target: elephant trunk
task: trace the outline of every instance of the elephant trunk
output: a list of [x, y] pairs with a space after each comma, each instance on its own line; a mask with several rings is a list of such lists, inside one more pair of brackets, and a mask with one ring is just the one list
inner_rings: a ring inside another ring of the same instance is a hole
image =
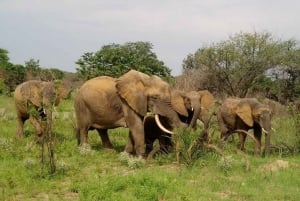
[[195, 107], [197, 108], [193, 108], [193, 115], [191, 120], [189, 124], [189, 127], [194, 129], [196, 128], [197, 120], [201, 111], [200, 107]]

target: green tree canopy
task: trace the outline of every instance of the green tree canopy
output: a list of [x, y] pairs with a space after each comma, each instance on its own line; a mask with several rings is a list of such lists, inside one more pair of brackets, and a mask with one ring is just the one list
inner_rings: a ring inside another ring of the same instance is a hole
[[227, 40], [220, 42], [198, 50], [193, 54], [189, 54], [183, 62], [183, 68], [185, 72], [191, 69], [197, 69], [207, 75], [208, 85], [211, 87], [216, 89], [220, 92], [224, 92], [231, 96], [245, 97], [248, 93], [250, 91], [262, 81], [262, 77], [270, 76], [270, 69], [279, 68], [287, 73], [287, 69], [293, 69], [290, 75], [294, 74], [294, 70], [299, 68], [299, 60], [295, 41], [291, 40], [286, 41], [276, 40], [268, 33], [254, 33], [239, 33], [232, 36]]
[[27, 73], [34, 77], [35, 76], [36, 76], [40, 73], [41, 69], [40, 67], [39, 60], [34, 60], [32, 57], [29, 61], [25, 61], [25, 65], [26, 71]]
[[25, 76], [25, 70], [24, 66], [10, 63], [9, 60], [8, 51], [0, 48], [0, 86], [0, 93], [6, 93], [8, 94], [13, 91], [17, 85], [23, 82], [24, 82]]
[[157, 75], [163, 77], [170, 77], [171, 70], [165, 66], [163, 62], [159, 60], [156, 55], [152, 50], [153, 47], [151, 43], [147, 42], [128, 42], [123, 45], [117, 44], [112, 44], [103, 46], [99, 51], [95, 52], [84, 53], [81, 57], [76, 63], [79, 67], [77, 69], [78, 74], [85, 79], [89, 79], [97, 76], [104, 75], [115, 77], [119, 76], [131, 69], [134, 69], [143, 72], [147, 74]]

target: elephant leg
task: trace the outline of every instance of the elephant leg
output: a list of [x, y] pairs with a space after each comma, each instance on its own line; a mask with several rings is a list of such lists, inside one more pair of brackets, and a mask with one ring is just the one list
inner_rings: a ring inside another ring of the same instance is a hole
[[125, 152], [132, 154], [133, 152], [134, 146], [134, 142], [130, 131], [129, 133], [128, 140], [126, 145], [125, 148]]
[[98, 132], [102, 142], [103, 147], [105, 148], [112, 149], [113, 147], [110, 141], [108, 134], [107, 129], [97, 129]]
[[270, 133], [265, 133], [265, 145], [264, 150], [266, 155], [268, 155], [270, 152]]
[[201, 118], [200, 120], [202, 121], [204, 126], [204, 130], [202, 131], [200, 135], [202, 137], [200, 137], [204, 142], [208, 142], [209, 140], [209, 132], [208, 134], [209, 126], [209, 121], [210, 121], [208, 112], [206, 111], [202, 111]]
[[38, 119], [32, 116], [30, 116], [29, 119], [30, 123], [34, 126], [36, 131], [36, 135], [37, 137], [41, 137], [43, 134], [43, 129], [41, 124], [38, 120]]
[[161, 134], [159, 138], [160, 150], [160, 152], [167, 154], [169, 153], [170, 146], [171, 147], [173, 146], [171, 138], [172, 137], [166, 134]]
[[21, 118], [23, 117], [18, 117], [17, 119], [18, 123], [16, 135], [16, 138], [22, 138], [24, 135], [24, 123], [26, 119]]
[[247, 135], [243, 133], [239, 133], [239, 142], [238, 149], [242, 150], [243, 152], [245, 149], [245, 143]]
[[78, 143], [80, 147], [90, 148], [89, 144], [88, 143], [88, 128], [86, 127], [80, 127], [80, 129], [79, 127], [77, 131], [79, 134], [80, 135], [76, 137], [78, 137]]
[[256, 140], [255, 144], [255, 148], [254, 153], [256, 155], [260, 155], [261, 151], [261, 133], [254, 133], [254, 136]]
[[130, 146], [134, 146], [135, 150], [137, 155], [142, 156], [143, 156], [144, 158], [146, 149], [145, 140], [144, 128], [142, 118], [138, 115], [137, 115], [135, 111], [133, 111], [130, 107], [125, 104], [123, 104], [123, 110], [126, 121], [126, 123], [130, 131], [129, 135], [130, 134], [131, 144], [127, 145], [126, 146], [125, 150], [129, 150], [126, 152], [130, 153]]

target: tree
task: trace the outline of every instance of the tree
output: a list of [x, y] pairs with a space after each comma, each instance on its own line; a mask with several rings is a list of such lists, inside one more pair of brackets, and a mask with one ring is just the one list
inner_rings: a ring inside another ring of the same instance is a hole
[[171, 70], [167, 67], [166, 67], [162, 61], [158, 60], [157, 55], [151, 51], [153, 47], [151, 43], [147, 42], [129, 42], [122, 45], [116, 44], [112, 44], [103, 46], [100, 50], [94, 53], [92, 52], [84, 53], [81, 57], [76, 63], [79, 67], [76, 69], [79, 75], [83, 77], [85, 80], [101, 75], [105, 75], [114, 77], [118, 77], [126, 72], [131, 69], [134, 69], [143, 72], [147, 74], [157, 75], [163, 77], [170, 77]]
[[25, 70], [26, 68], [27, 77], [31, 77], [29, 78], [27, 79], [30, 79], [32, 77], [35, 77], [40, 73], [41, 69], [39, 64], [39, 60], [34, 60], [32, 57], [29, 61], [25, 61]]
[[63, 79], [64, 75], [64, 72], [58, 69], [54, 68], [48, 68], [44, 69], [40, 69], [40, 79], [46, 81], [60, 80]]
[[25, 77], [25, 70], [23, 66], [21, 65], [16, 65], [9, 62], [9, 58], [8, 54], [9, 52], [7, 50], [3, 49], [0, 48], [0, 86], [0, 93], [8, 93], [8, 94], [14, 90], [16, 86], [24, 81]]
[[21, 83], [25, 81], [25, 70], [24, 66], [16, 64], [17, 65], [12, 64], [5, 66], [5, 77], [4, 82], [7, 87], [7, 93], [9, 93], [13, 92], [16, 86]]
[[9, 53], [7, 50], [3, 49], [0, 48], [0, 66], [3, 66], [8, 64], [9, 62], [8, 52]]
[[242, 32], [232, 36], [227, 40], [198, 50], [193, 54], [188, 55], [186, 59], [183, 62], [183, 67], [184, 71], [191, 69], [198, 69], [207, 75], [209, 78], [210, 85], [220, 91], [232, 96], [245, 97], [261, 80], [262, 76], [266, 77], [269, 69], [282, 65], [288, 61], [286, 51], [281, 51], [288, 48], [289, 41], [274, 40], [270, 33], [242, 33]]

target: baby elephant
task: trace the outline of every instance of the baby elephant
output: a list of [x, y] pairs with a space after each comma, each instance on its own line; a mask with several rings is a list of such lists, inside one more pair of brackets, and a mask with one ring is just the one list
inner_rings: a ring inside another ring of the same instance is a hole
[[[159, 140], [159, 152], [162, 153], [167, 154], [173, 146], [173, 143], [171, 139], [171, 134], [168, 133], [163, 131], [157, 124], [154, 116], [146, 116], [144, 119], [145, 142], [146, 146], [146, 154], [148, 155], [153, 149], [153, 144], [155, 140]], [[167, 120], [167, 119], [160, 117], [160, 122], [163, 126], [165, 128], [169, 130], [173, 130], [172, 129], [170, 125]]]
[[265, 134], [265, 153], [268, 154], [270, 147], [270, 140], [271, 118], [271, 113], [268, 107], [260, 102], [254, 98], [227, 98], [220, 107], [217, 112], [217, 117], [221, 132], [221, 138], [225, 140], [227, 139], [229, 135], [235, 132], [239, 133], [240, 140], [239, 149], [243, 150], [244, 148], [246, 137], [247, 136], [246, 132], [250, 129], [254, 129], [254, 137], [256, 140], [254, 155], [259, 155], [261, 152], [261, 142], [262, 130]]

